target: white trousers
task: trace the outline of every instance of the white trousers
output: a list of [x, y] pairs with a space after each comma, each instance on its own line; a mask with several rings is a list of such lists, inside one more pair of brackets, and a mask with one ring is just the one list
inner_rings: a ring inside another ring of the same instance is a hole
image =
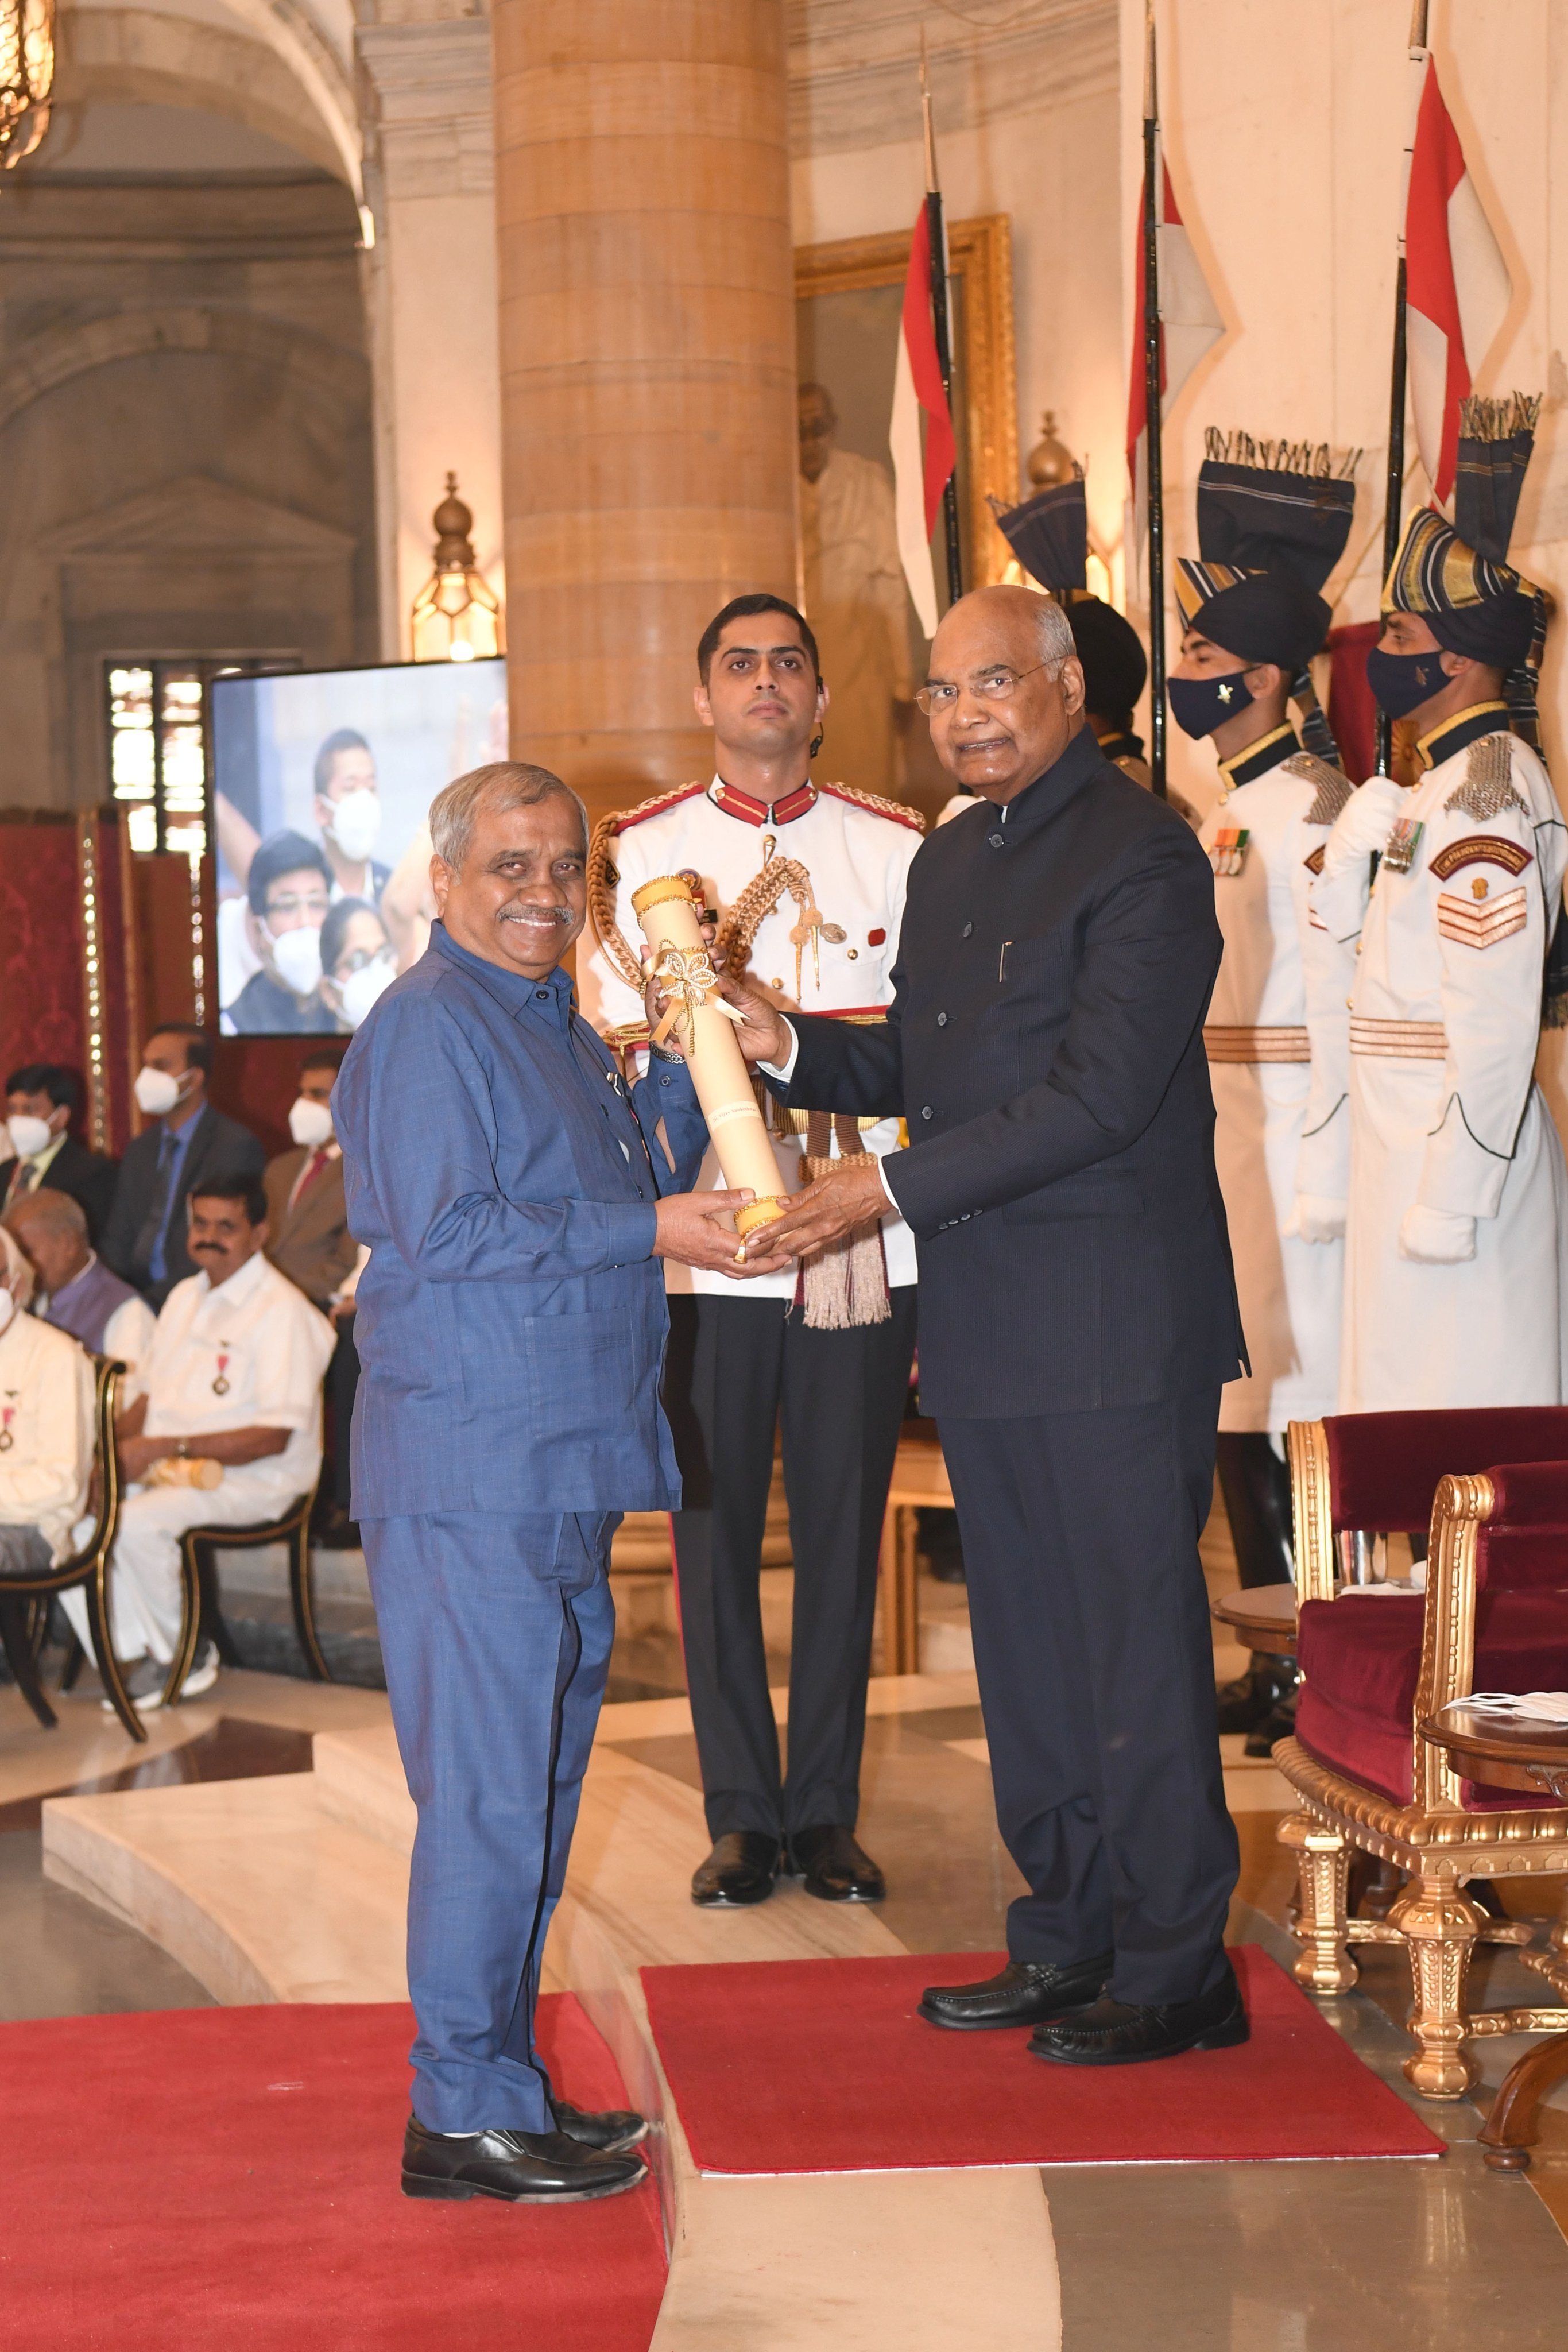
[[[110, 1635], [116, 1657], [124, 1664], [147, 1654], [163, 1664], [172, 1660], [182, 1619], [181, 1536], [193, 1525], [248, 1525], [277, 1517], [290, 1501], [270, 1480], [263, 1486], [231, 1471], [216, 1489], [149, 1487], [126, 1493], [110, 1570]], [[61, 1596], [68, 1620], [90, 1656], [92, 1650], [85, 1597], [79, 1588]]]

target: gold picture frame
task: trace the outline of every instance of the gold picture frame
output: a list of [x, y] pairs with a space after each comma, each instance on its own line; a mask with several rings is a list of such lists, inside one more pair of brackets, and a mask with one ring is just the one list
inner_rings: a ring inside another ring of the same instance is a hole
[[[997, 527], [987, 499], [993, 494], [1007, 507], [1018, 503], [1019, 476], [1016, 368], [1009, 215], [1001, 214], [950, 223], [947, 231], [951, 276], [958, 282], [955, 346], [956, 433], [959, 443], [959, 475], [968, 559], [967, 586], [1001, 582], [1012, 555]], [[796, 247], [796, 299], [903, 283], [908, 267], [910, 233], [904, 231]]]

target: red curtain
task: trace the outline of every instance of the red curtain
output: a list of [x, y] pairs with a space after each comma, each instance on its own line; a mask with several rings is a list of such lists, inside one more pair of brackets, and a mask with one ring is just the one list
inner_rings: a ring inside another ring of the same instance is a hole
[[12, 818], [0, 812], [0, 1081], [11, 1069], [34, 1061], [57, 1061], [81, 1071], [85, 1064], [77, 835], [72, 818], [29, 812]]

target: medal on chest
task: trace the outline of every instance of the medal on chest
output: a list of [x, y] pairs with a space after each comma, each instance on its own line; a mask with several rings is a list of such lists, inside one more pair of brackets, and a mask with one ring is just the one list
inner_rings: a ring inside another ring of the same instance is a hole
[[1210, 863], [1217, 878], [1234, 878], [1242, 873], [1249, 839], [1249, 829], [1229, 826], [1217, 831], [1209, 854]]
[[1395, 824], [1382, 856], [1381, 864], [1394, 874], [1405, 874], [1410, 870], [1424, 831], [1424, 823], [1403, 817]]
[[212, 1383], [212, 1392], [220, 1399], [230, 1392], [231, 1384], [226, 1376], [227, 1368], [231, 1356], [225, 1342], [224, 1349], [219, 1352], [216, 1359], [217, 1368], [216, 1374]]
[[[12, 1450], [16, 1442], [12, 1425], [16, 1413], [15, 1402], [8, 1402], [0, 1406], [0, 1454]], [[5, 1391], [7, 1400], [16, 1398], [19, 1391]]]

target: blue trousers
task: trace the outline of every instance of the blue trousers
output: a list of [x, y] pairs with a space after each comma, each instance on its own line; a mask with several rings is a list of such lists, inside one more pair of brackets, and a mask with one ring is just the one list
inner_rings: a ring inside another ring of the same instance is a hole
[[606, 1569], [619, 1514], [517, 1515], [462, 1513], [364, 1520], [362, 1529], [396, 1737], [418, 1817], [408, 1900], [408, 1978], [415, 2016], [413, 2112], [427, 2129], [455, 2134], [497, 2128], [536, 2133], [552, 2130], [549, 2080], [534, 2050], [533, 2021], [545, 1938], [562, 1885], [612, 1647], [614, 1617]]

